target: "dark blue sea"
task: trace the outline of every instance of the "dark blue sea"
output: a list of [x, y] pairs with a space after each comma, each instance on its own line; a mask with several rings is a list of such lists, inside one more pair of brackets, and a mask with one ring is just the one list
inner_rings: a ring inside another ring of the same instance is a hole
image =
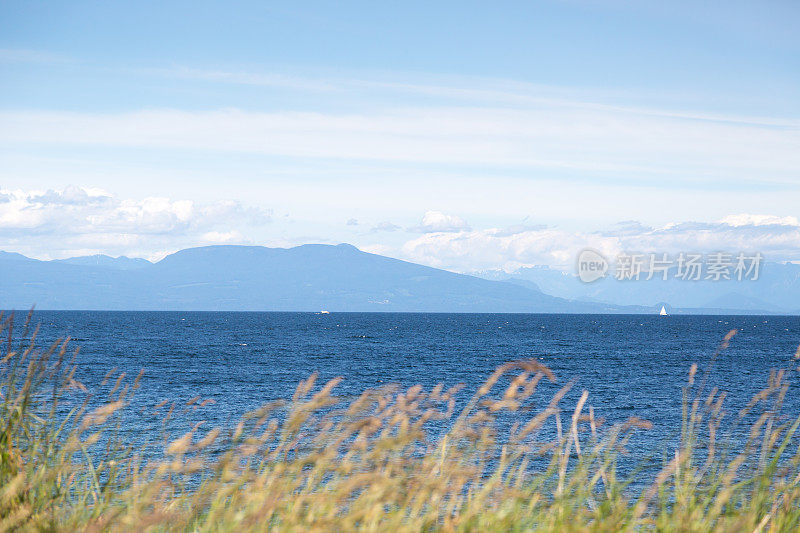
[[[535, 396], [543, 407], [558, 388], [573, 380], [574, 386], [561, 405], [570, 412], [583, 389], [590, 391], [588, 404], [611, 424], [635, 415], [653, 422], [654, 428], [636, 437], [638, 452], [655, 458], [678, 436], [681, 417], [681, 391], [692, 363], [711, 370], [708, 383], [728, 393], [728, 407], [733, 413], [766, 384], [770, 369], [789, 369], [790, 380], [795, 382], [797, 362], [792, 359], [800, 343], [800, 317], [771, 316], [671, 316], [615, 315], [297, 313], [170, 312], [39, 312], [34, 313], [33, 321], [41, 325], [38, 345], [69, 335], [79, 348], [77, 378], [91, 389], [113, 368], [132, 378], [143, 368], [142, 388], [136, 393], [135, 406], [145, 408], [165, 400], [183, 402], [196, 396], [216, 401], [190, 414], [210, 426], [234, 424], [240, 415], [269, 401], [290, 398], [298, 382], [317, 371], [323, 381], [342, 375], [339, 395], [355, 395], [368, 388], [390, 383], [430, 388], [437, 384], [466, 384], [463, 401], [502, 363], [535, 357], [555, 372], [557, 384], [544, 383]], [[787, 394], [786, 413], [800, 416], [800, 391], [793, 389]], [[727, 332], [738, 329], [728, 348], [711, 365], [711, 357]]]

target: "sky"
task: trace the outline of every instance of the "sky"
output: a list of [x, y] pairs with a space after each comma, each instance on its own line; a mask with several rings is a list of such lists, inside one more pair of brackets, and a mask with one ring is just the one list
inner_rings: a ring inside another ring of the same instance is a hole
[[23, 2], [0, 0], [0, 249], [45, 259], [100, 253], [158, 259], [181, 248], [213, 244], [249, 244], [286, 247], [306, 243], [351, 243], [363, 250], [462, 272], [544, 265], [568, 270], [580, 250], [589, 246], [603, 252], [760, 251], [770, 259], [800, 261], [800, 7], [797, 1], [664, 2], [609, 0], [517, 2], [204, 2]]

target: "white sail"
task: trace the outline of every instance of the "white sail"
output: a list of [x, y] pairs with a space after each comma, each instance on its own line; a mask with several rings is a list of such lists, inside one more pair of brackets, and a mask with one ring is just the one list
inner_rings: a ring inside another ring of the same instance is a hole
[[667, 310], [666, 312], [665, 306], [662, 305], [659, 315], [664, 316], [668, 315]]

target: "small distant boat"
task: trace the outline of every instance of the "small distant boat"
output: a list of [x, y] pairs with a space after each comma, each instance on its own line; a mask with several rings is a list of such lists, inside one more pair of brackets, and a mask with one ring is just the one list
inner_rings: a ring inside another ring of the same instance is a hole
[[321, 310], [320, 313], [321, 314], [330, 314], [330, 311], [325, 310]]
[[662, 305], [661, 309], [659, 314], [662, 316], [667, 316], [668, 314], [665, 308], [666, 307]]

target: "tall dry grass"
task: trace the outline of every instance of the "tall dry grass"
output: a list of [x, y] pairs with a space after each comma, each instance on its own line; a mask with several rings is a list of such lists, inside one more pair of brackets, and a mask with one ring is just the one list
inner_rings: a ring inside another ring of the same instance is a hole
[[[477, 391], [387, 387], [366, 391], [354, 400], [336, 397], [338, 379], [319, 385], [314, 376], [299, 384], [293, 397], [246, 414], [231, 430], [195, 428], [165, 443], [161, 454], [151, 457], [123, 436], [120, 426], [139, 380], [116, 379], [108, 400], [98, 407], [85, 387], [75, 380], [75, 365], [66, 340], [37, 351], [34, 332], [24, 332], [15, 343], [11, 319], [4, 319], [0, 331], [4, 340], [0, 357], [0, 529], [64, 531], [142, 530], [227, 531], [437, 531], [797, 531], [800, 526], [800, 456], [796, 434], [800, 418], [780, 413], [789, 386], [784, 371], [771, 372], [764, 390], [738, 411], [727, 413], [723, 396], [692, 368], [683, 391], [682, 441], [652, 475], [641, 472], [632, 485], [618, 474], [619, 459], [634, 431], [646, 431], [650, 423], [636, 418], [609, 427], [596, 417], [585, 390], [575, 405], [562, 406], [568, 385], [543, 402], [536, 397], [540, 381], [556, 379], [550, 370], [534, 360], [501, 365]], [[745, 437], [726, 442], [719, 436], [741, 425]], [[467, 406], [455, 412], [456, 394], [467, 394]]]

